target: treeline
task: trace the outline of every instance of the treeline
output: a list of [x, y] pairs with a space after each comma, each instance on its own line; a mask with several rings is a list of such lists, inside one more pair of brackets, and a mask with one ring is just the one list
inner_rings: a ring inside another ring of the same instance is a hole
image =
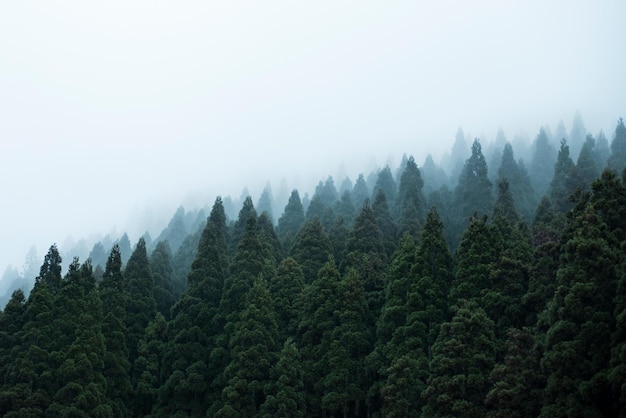
[[[268, 211], [257, 212], [251, 198], [245, 199], [235, 220], [229, 221], [223, 200], [218, 197], [198, 234], [179, 239], [179, 249], [196, 240], [184, 286], [178, 282], [169, 241], [140, 239], [125, 262], [117, 242], [97, 275], [90, 259], [81, 264], [76, 257], [63, 276], [58, 248], [50, 247], [28, 299], [21, 290], [15, 291], [0, 316], [0, 413], [7, 417], [44, 416], [118, 417], [123, 416], [307, 417], [520, 416], [624, 416], [626, 409], [626, 130], [620, 119], [609, 152], [599, 165], [592, 136], [586, 139], [574, 164], [566, 140], [561, 143], [548, 180], [536, 177], [549, 169], [539, 165], [529, 173], [508, 144], [503, 147], [495, 188], [479, 141], [474, 141], [453, 189], [444, 185], [425, 194], [428, 176], [408, 157], [397, 176], [387, 167], [380, 171], [371, 189], [361, 175], [351, 189], [338, 193], [331, 178], [319, 185], [306, 207], [295, 189], [275, 225]], [[542, 129], [536, 141], [538, 147], [546, 134]]]

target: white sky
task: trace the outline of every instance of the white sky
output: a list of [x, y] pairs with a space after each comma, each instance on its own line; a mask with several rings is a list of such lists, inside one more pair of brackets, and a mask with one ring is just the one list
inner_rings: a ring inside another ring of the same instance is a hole
[[[626, 114], [626, 2], [618, 0], [582, 1], [448, 1], [196, 1], [4, 1], [0, 2], [0, 273], [9, 262], [20, 268], [32, 243], [42, 257], [53, 242], [61, 244], [70, 233], [76, 239], [95, 233], [107, 233], [114, 225], [123, 232], [149, 202], [156, 213], [163, 208], [168, 215], [194, 191], [201, 190], [212, 198], [217, 194], [238, 196], [245, 185], [254, 191], [271, 179], [275, 191], [281, 178], [310, 178], [313, 183], [334, 173], [342, 160], [353, 180], [374, 154], [381, 165], [391, 155], [414, 154], [419, 164], [429, 151], [437, 155], [450, 147], [459, 126], [467, 133], [493, 138], [501, 126], [509, 139], [521, 131], [534, 137], [540, 126], [564, 120], [569, 129], [575, 111], [580, 110], [586, 127], [595, 134], [602, 128], [611, 136], [617, 119]], [[128, 231], [136, 243], [139, 231]]]

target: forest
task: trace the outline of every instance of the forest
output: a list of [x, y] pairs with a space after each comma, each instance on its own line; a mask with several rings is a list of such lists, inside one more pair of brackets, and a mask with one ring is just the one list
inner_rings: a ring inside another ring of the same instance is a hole
[[620, 118], [609, 141], [602, 135], [554, 136], [541, 127], [524, 158], [516, 158], [513, 144], [501, 138], [500, 148], [486, 156], [478, 138], [469, 144], [459, 135], [446, 171], [429, 157], [420, 167], [410, 155], [396, 168], [386, 166], [356, 179], [321, 180], [310, 198], [293, 189], [284, 207], [276, 209], [268, 187], [255, 204], [249, 195], [238, 201], [217, 197], [207, 212], [178, 210], [156, 240], [144, 235], [132, 247], [128, 236], [95, 244], [86, 258], [62, 256], [56, 244], [49, 247], [31, 288], [14, 289], [0, 314], [0, 416], [9, 417], [577, 417], [626, 416], [626, 127]]

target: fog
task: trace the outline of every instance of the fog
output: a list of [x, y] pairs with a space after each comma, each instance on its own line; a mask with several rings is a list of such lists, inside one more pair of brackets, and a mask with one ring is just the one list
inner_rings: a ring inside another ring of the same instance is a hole
[[180, 204], [190, 208], [211, 205], [216, 195], [238, 197], [247, 186], [256, 201], [268, 180], [276, 192], [281, 183], [311, 193], [316, 182], [337, 173], [341, 164], [352, 179], [376, 165], [399, 161], [403, 153], [413, 154], [419, 165], [430, 152], [437, 162], [451, 147], [459, 126], [469, 136], [492, 142], [501, 127], [510, 141], [519, 136], [532, 140], [541, 126], [550, 125], [554, 132], [560, 119], [569, 128], [578, 110], [588, 131], [596, 135], [602, 128], [610, 142], [617, 119], [626, 115], [626, 59], [624, 53], [626, 3], [622, 1], [396, 1], [329, 1], [299, 2], [274, 0], [262, 2], [227, 1], [217, 2], [128, 1], [88, 2], [0, 2], [0, 270], [10, 264], [19, 269], [33, 244], [41, 259], [51, 244], [105, 235], [113, 230], [128, 233], [133, 244], [146, 229], [157, 234]]

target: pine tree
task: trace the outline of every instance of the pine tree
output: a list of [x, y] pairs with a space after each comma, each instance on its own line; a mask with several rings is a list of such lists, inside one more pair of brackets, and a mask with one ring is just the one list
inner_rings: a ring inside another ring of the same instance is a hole
[[291, 249], [290, 255], [296, 260], [302, 269], [306, 283], [312, 283], [317, 276], [319, 269], [326, 263], [331, 252], [331, 245], [329, 240], [325, 233], [319, 220], [315, 220], [306, 223], [298, 233]]
[[159, 241], [150, 256], [150, 264], [154, 282], [154, 297], [156, 305], [156, 310], [168, 320], [170, 316], [170, 310], [176, 300], [173, 287], [173, 269], [171, 263], [172, 254], [167, 241]]
[[479, 216], [490, 214], [493, 208], [492, 185], [488, 177], [487, 165], [482, 151], [480, 143], [477, 138], [472, 145], [472, 155], [465, 163], [455, 191], [455, 203], [458, 213], [459, 221], [461, 222], [460, 231], [462, 231], [467, 224], [469, 218], [475, 214]]
[[549, 196], [556, 210], [564, 213], [573, 207], [573, 202], [570, 198], [579, 188], [581, 183], [575, 166], [569, 155], [569, 148], [566, 142], [562, 140], [556, 164], [554, 166], [554, 173], [549, 190]]
[[130, 365], [128, 358], [126, 318], [126, 299], [124, 295], [124, 279], [121, 268], [122, 264], [118, 245], [114, 245], [107, 261], [105, 271], [99, 288], [103, 311], [102, 331], [105, 341], [104, 374], [107, 381], [107, 394], [114, 416], [128, 416], [127, 402], [132, 392], [130, 377]]
[[359, 174], [359, 175], [352, 191], [352, 195], [355, 207], [358, 208], [362, 206], [366, 199], [370, 199], [370, 195], [368, 187], [363, 175], [364, 174]]
[[415, 239], [418, 235], [422, 224], [423, 224], [425, 215], [424, 210], [424, 197], [422, 193], [422, 189], [424, 185], [420, 172], [412, 156], [406, 161], [406, 167], [400, 178], [396, 207], [398, 212], [397, 216], [399, 227], [399, 234], [406, 232], [410, 233]]
[[612, 142], [611, 143], [611, 155], [609, 156], [607, 164], [609, 168], [619, 174], [623, 171], [626, 166], [626, 128], [623, 120], [621, 117], [617, 124]]
[[271, 380], [266, 390], [267, 395], [265, 400], [260, 409], [260, 416], [263, 418], [301, 418], [305, 416], [305, 410], [306, 406], [304, 392], [303, 375], [300, 356], [298, 349], [294, 341], [289, 337], [285, 342], [279, 355], [277, 363], [272, 369], [270, 373]]
[[454, 310], [452, 321], [442, 324], [439, 335], [433, 346], [433, 355], [430, 365], [430, 377], [423, 395], [426, 401], [422, 416], [444, 416], [467, 417], [485, 416], [487, 410], [483, 402], [489, 389], [489, 373], [495, 363], [493, 323], [481, 308], [474, 303], [460, 300]]
[[500, 167], [498, 171], [498, 178], [507, 180], [508, 181], [513, 199], [516, 203], [516, 206], [521, 215], [528, 221], [532, 218], [537, 203], [534, 190], [529, 177], [523, 165], [521, 166], [515, 161], [512, 147], [508, 142], [504, 147]]
[[137, 356], [137, 346], [148, 324], [154, 317], [156, 313], [156, 303], [154, 297], [154, 281], [150, 266], [144, 239], [140, 238], [128, 262], [124, 271], [124, 290], [127, 296], [126, 309], [126, 323], [127, 335], [126, 339], [129, 355], [129, 360], [132, 364], [135, 360]]
[[291, 246], [298, 232], [304, 223], [305, 218], [303, 209], [299, 194], [297, 190], [293, 190], [283, 213], [278, 221], [277, 231], [284, 248], [288, 250]]
[[241, 312], [229, 344], [231, 351], [231, 361], [224, 372], [228, 382], [222, 393], [223, 406], [214, 416], [219, 417], [227, 417], [232, 416], [233, 412], [238, 416], [253, 416], [257, 414], [261, 405], [265, 402], [265, 394], [270, 382], [270, 369], [277, 362], [278, 344], [278, 331], [272, 309], [272, 301], [264, 279], [257, 278], [246, 297], [247, 301], [245, 309]]
[[390, 258], [395, 250], [397, 239], [397, 228], [391, 212], [388, 206], [386, 195], [381, 188], [379, 189], [372, 204], [371, 208], [379, 228], [382, 234], [383, 244], [385, 248], [386, 257]]
[[275, 313], [276, 321], [283, 340], [289, 337], [295, 337], [297, 331], [298, 321], [298, 317], [301, 313], [303, 301], [302, 296], [304, 285], [304, 275], [301, 268], [294, 259], [289, 257], [281, 261], [276, 274], [269, 279], [268, 287], [274, 304], [273, 309]]
[[553, 168], [557, 158], [557, 151], [549, 141], [548, 137], [544, 128], [541, 128], [533, 144], [534, 151], [530, 166], [531, 180], [533, 188], [537, 194], [537, 197], [541, 197], [547, 192], [550, 185], [550, 181], [553, 177], [554, 172]]
[[373, 188], [371, 196], [374, 196], [374, 202], [377, 198], [377, 196], [381, 190], [385, 194], [386, 201], [389, 206], [390, 213], [394, 213], [395, 209], [395, 203], [397, 199], [397, 192], [398, 194], [397, 185], [390, 170], [389, 166], [385, 166], [377, 175], [376, 182]]
[[485, 398], [485, 403], [490, 409], [486, 417], [519, 418], [529, 418], [538, 416], [542, 397], [542, 382], [539, 369], [539, 359], [533, 334], [528, 328], [519, 329], [511, 328], [508, 332], [508, 337], [506, 343], [506, 354], [502, 362], [497, 363], [490, 374], [492, 386]]

